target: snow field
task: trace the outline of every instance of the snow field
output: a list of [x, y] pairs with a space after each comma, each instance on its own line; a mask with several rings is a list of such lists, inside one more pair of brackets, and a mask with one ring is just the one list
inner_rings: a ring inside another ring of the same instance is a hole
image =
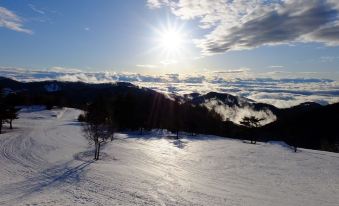
[[241, 141], [212, 136], [200, 136], [193, 137], [185, 136], [179, 140], [168, 139], [166, 133], [151, 133], [141, 136], [131, 133], [117, 133], [113, 142], [108, 141], [103, 147], [99, 161], [94, 161], [92, 148], [81, 134], [81, 125], [75, 120], [81, 111], [68, 108], [50, 111], [36, 108], [24, 108], [20, 113], [20, 119], [14, 121], [14, 131], [6, 130], [0, 137], [0, 205], [258, 205], [262, 206], [269, 205], [304, 205], [315, 206], [322, 205], [335, 206], [339, 205], [339, 154], [320, 151], [301, 149], [296, 154], [287, 146], [276, 142], [270, 143], [246, 144]]

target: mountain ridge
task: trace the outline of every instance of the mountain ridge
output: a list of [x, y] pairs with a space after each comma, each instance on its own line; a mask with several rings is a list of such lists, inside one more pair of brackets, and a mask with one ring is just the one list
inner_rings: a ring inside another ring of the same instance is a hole
[[[275, 140], [283, 140], [291, 144], [296, 144], [305, 148], [329, 150], [330, 151], [337, 151], [335, 146], [339, 141], [339, 132], [335, 123], [339, 121], [339, 103], [327, 105], [322, 105], [312, 102], [307, 102], [288, 108], [278, 108], [270, 104], [260, 103], [246, 98], [240, 97], [225, 93], [210, 92], [206, 94], [201, 94], [195, 93], [182, 96], [172, 95], [167, 95], [148, 88], [140, 87], [127, 82], [106, 83], [100, 84], [93, 84], [81, 82], [67, 82], [53, 81], [31, 82], [20, 82], [6, 78], [0, 78], [0, 87], [5, 88], [9, 91], [20, 94], [20, 104], [44, 104], [52, 106], [66, 106], [80, 109], [84, 109], [88, 103], [93, 102], [97, 96], [112, 97], [117, 99], [121, 99], [127, 98], [132, 101], [141, 102], [149, 109], [155, 109], [162, 115], [169, 115], [170, 120], [175, 121], [173, 114], [164, 112], [162, 110], [170, 109], [169, 104], [188, 105], [195, 107], [204, 107], [210, 111], [210, 118], [217, 117], [212, 113], [217, 113], [221, 116], [220, 120], [215, 119], [211, 122], [205, 125], [201, 123], [197, 131], [204, 133], [243, 139], [251, 136], [255, 136], [260, 140], [264, 141]], [[263, 122], [260, 128], [250, 131], [239, 123], [242, 117], [251, 115], [266, 118], [268, 122]], [[200, 118], [204, 118], [203, 112], [207, 114], [204, 110], [196, 109], [197, 114]], [[52, 90], [45, 87], [50, 85], [54, 85]], [[162, 127], [155, 122], [155, 127]], [[119, 107], [127, 107], [121, 103]], [[124, 122], [132, 121], [127, 118]], [[188, 117], [182, 116], [182, 118], [190, 118]], [[155, 119], [152, 121], [159, 121]]]

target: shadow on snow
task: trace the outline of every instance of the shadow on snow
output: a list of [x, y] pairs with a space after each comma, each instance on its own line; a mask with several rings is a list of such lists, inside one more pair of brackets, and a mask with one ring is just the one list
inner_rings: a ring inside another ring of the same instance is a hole
[[78, 163], [80, 162], [72, 160], [65, 163], [55, 166], [46, 169], [38, 173], [36, 176], [28, 178], [23, 181], [6, 185], [3, 186], [0, 190], [0, 196], [14, 195], [15, 197], [4, 201], [9, 201], [15, 199], [19, 199], [24, 198], [34, 193], [47, 189], [51, 187], [57, 187], [65, 183], [70, 184], [75, 184], [81, 181], [81, 175], [84, 175], [87, 167], [94, 163], [94, 160], [89, 160]]

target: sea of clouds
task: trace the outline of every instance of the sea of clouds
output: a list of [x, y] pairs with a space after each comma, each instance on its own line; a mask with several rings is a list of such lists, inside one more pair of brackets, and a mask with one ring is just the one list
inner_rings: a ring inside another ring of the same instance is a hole
[[251, 75], [246, 69], [225, 71], [221, 72], [210, 72], [186, 75], [182, 74], [171, 74], [153, 75], [133, 73], [113, 72], [88, 72], [75, 69], [66, 69], [57, 67], [41, 70], [37, 70], [18, 68], [6, 68], [0, 67], [0, 76], [11, 78], [15, 80], [28, 82], [31, 81], [56, 80], [63, 81], [80, 81], [90, 83], [125, 82], [129, 82], [139, 86], [150, 88], [165, 93], [174, 93], [180, 95], [195, 92], [203, 94], [211, 91], [231, 94], [251, 99], [260, 102], [268, 103], [276, 106], [282, 108], [293, 106], [305, 102], [311, 101], [323, 104], [327, 104], [339, 102], [339, 82], [331, 79], [290, 77], [291, 78], [277, 78]]

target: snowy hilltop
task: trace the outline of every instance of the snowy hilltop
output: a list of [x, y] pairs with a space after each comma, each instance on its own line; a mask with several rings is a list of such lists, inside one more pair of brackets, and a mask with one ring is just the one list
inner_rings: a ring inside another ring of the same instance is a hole
[[339, 154], [329, 152], [301, 149], [295, 154], [288, 145], [278, 142], [249, 144], [240, 140], [235, 140], [213, 136], [198, 135], [193, 137], [183, 135], [182, 139], [170, 139], [168, 133], [154, 131], [142, 135], [131, 133], [116, 133], [113, 141], [109, 141], [103, 145], [100, 161], [93, 161], [93, 148], [83, 136], [80, 123], [76, 120], [81, 111], [69, 108], [48, 110], [37, 107], [24, 107], [19, 114], [19, 119], [14, 120], [13, 131], [4, 127], [4, 133], [0, 135], [0, 199], [0, 205], [261, 205], [282, 205], [334, 206], [339, 204]]

